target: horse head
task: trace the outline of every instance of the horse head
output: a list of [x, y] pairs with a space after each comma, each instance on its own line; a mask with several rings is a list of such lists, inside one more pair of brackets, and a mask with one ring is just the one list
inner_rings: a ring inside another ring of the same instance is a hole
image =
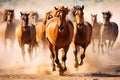
[[38, 12], [30, 11], [29, 14], [29, 18], [30, 18], [36, 22], [38, 20], [39, 16]]
[[91, 20], [93, 26], [97, 21], [97, 14], [92, 14], [91, 12]]
[[10, 9], [5, 9], [4, 14], [4, 21], [12, 22], [14, 17], [14, 10]]
[[103, 23], [105, 24], [109, 22], [111, 17], [112, 17], [112, 15], [110, 11], [106, 12], [102, 12], [103, 16]]
[[57, 8], [58, 7], [54, 7], [55, 11], [55, 15], [54, 16], [59, 18], [60, 19], [60, 23], [59, 27], [58, 27], [60, 31], [63, 29], [64, 29], [63, 23], [64, 23], [66, 16], [70, 10], [69, 11], [68, 7], [65, 8], [64, 6], [60, 6]]
[[81, 29], [83, 24], [84, 24], [84, 14], [83, 9], [84, 11], [84, 6], [82, 4], [82, 7], [78, 6], [74, 6], [74, 14], [77, 25], [79, 29]]
[[24, 13], [20, 12], [21, 15], [22, 27], [26, 29], [24, 30], [26, 30], [29, 20], [29, 13]]
[[46, 12], [44, 20], [44, 24], [46, 24], [49, 19], [53, 18], [54, 14], [53, 15], [53, 11], [50, 11]]

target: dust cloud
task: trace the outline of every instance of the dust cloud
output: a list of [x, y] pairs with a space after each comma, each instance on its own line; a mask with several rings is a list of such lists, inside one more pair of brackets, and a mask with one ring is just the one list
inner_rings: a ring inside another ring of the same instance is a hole
[[[2, 74], [6, 73], [10, 74], [14, 73], [18, 74], [19, 73], [26, 73], [42, 75], [50, 75], [50, 74], [54, 75], [58, 75], [58, 71], [52, 72], [51, 70], [51, 66], [50, 51], [47, 49], [42, 49], [38, 48], [37, 55], [33, 54], [34, 58], [32, 62], [29, 61], [29, 55], [27, 51], [27, 46], [25, 46], [26, 53], [25, 57], [26, 59], [26, 63], [23, 62], [22, 57], [21, 51], [17, 41], [16, 40], [13, 46], [14, 47], [10, 47], [10, 42], [8, 41], [7, 49], [5, 50], [2, 42], [0, 42], [0, 70], [1, 68], [0, 73]], [[113, 15], [111, 19], [111, 21], [112, 21], [116, 22], [120, 27], [120, 17], [118, 9], [120, 2], [119, 0], [111, 0], [108, 2], [106, 2], [110, 0], [104, 0], [105, 1], [100, 3], [88, 2], [87, 3], [81, 2], [77, 2], [77, 0], [46, 0], [44, 3], [43, 0], [21, 0], [19, 3], [19, 1], [14, 4], [12, 3], [10, 4], [6, 3], [6, 4], [2, 6], [1, 10], [7, 8], [13, 8], [15, 11], [15, 15], [17, 19], [20, 19], [20, 15], [19, 12], [21, 11], [25, 11], [34, 10], [39, 12], [40, 16], [44, 17], [44, 13], [50, 10], [55, 6], [61, 5], [70, 6], [70, 7], [74, 5], [85, 5], [84, 14], [85, 20], [89, 21], [90, 23], [91, 13], [96, 14], [98, 14], [98, 21], [102, 22], [102, 16], [101, 12], [110, 10], [111, 11]], [[67, 59], [66, 63], [68, 68], [67, 72], [64, 74], [68, 75], [66, 74], [84, 73], [104, 72], [115, 71], [116, 67], [119, 67], [120, 65], [120, 49], [119, 51], [120, 45], [120, 36], [118, 36], [116, 43], [115, 42], [114, 48], [109, 54], [107, 53], [93, 53], [92, 50], [92, 44], [89, 45], [86, 51], [86, 56], [84, 60], [84, 64], [78, 68], [76, 70], [74, 67], [74, 58], [73, 49], [71, 45], [67, 54]], [[59, 59], [61, 56], [61, 51], [59, 51]]]

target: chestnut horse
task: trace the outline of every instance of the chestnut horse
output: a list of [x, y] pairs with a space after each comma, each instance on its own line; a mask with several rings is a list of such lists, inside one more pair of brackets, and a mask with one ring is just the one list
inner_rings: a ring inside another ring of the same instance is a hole
[[37, 22], [35, 26], [36, 28], [36, 39], [39, 44], [39, 46], [43, 49], [45, 49], [47, 46], [46, 42], [47, 44], [46, 37], [46, 32], [45, 34], [46, 25], [47, 21], [53, 17], [52, 12], [50, 11], [48, 12], [47, 12], [44, 19], [42, 20], [44, 21], [38, 22]]
[[100, 34], [100, 30], [102, 26], [102, 23], [98, 22], [97, 19], [97, 14], [93, 15], [92, 13], [91, 16], [91, 24], [93, 28], [92, 38], [93, 48], [93, 52], [95, 52], [95, 48], [94, 50], [95, 44], [95, 39], [98, 40], [98, 53], [100, 50], [100, 41], [101, 43], [100, 39], [101, 41]]
[[[48, 43], [49, 50], [51, 51], [51, 55], [50, 56], [52, 60], [52, 70], [54, 71], [56, 70], [55, 65], [56, 62], [58, 69], [59, 67], [59, 75], [63, 75], [63, 74], [67, 69], [65, 61], [66, 61], [67, 57], [66, 57], [68, 49], [73, 37], [73, 30], [74, 30], [72, 22], [70, 20], [66, 19], [66, 15], [68, 14], [69, 10], [69, 9], [64, 7], [64, 6], [57, 8], [55, 7], [56, 12], [55, 13], [54, 17], [48, 21], [47, 20], [46, 29], [46, 36]], [[58, 50], [61, 48], [63, 48], [64, 52], [63, 50], [62, 57], [62, 66], [61, 64], [58, 57]]]
[[[82, 65], [83, 64], [83, 60], [85, 56], [85, 53], [86, 49], [90, 43], [91, 41], [92, 31], [92, 27], [90, 23], [85, 21], [84, 20], [84, 16], [83, 9], [84, 11], [84, 7], [82, 4], [82, 7], [78, 6], [74, 6], [74, 15], [75, 19], [74, 24], [74, 35], [73, 40], [72, 44], [73, 42], [74, 52], [73, 50], [75, 57], [75, 63], [74, 67], [77, 68], [78, 66], [79, 65]], [[84, 47], [84, 51], [82, 55], [81, 56], [81, 63], [79, 64], [78, 62], [78, 60], [77, 55], [78, 51], [80, 45], [83, 49]]]
[[6, 9], [4, 15], [3, 16], [4, 18], [2, 24], [1, 22], [0, 30], [0, 34], [5, 47], [5, 49], [7, 45], [7, 41], [8, 39], [11, 43], [11, 47], [12, 47], [15, 40], [15, 35], [16, 23], [14, 21], [14, 10], [8, 9]]
[[28, 19], [29, 14], [20, 12], [21, 16], [21, 24], [17, 27], [16, 32], [16, 36], [19, 43], [20, 48], [21, 48], [23, 59], [25, 62], [25, 52], [24, 48], [25, 44], [28, 44], [29, 45], [28, 49], [29, 57], [30, 55], [30, 60], [32, 60], [33, 47], [34, 48], [35, 48], [37, 43], [36, 40], [36, 29], [34, 25], [32, 24], [27, 23], [29, 22], [29, 17]]
[[[106, 45], [108, 50], [108, 53], [110, 48], [112, 49], [113, 46], [118, 36], [118, 25], [114, 22], [110, 22], [110, 19], [112, 15], [110, 11], [107, 12], [102, 12], [103, 16], [103, 25], [100, 31], [101, 33], [101, 46], [103, 54], [104, 52], [103, 48], [105, 44]], [[106, 41], [108, 40], [108, 45]]]

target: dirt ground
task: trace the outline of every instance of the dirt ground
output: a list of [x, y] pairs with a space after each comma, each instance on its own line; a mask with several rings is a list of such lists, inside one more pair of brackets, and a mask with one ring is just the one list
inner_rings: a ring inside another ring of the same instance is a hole
[[[67, 67], [67, 71], [65, 72], [64, 76], [59, 76], [58, 74], [58, 70], [54, 72], [51, 71], [51, 64], [50, 53], [48, 49], [43, 49], [39, 48], [37, 52], [38, 53], [36, 57], [34, 53], [34, 59], [31, 63], [29, 60], [29, 56], [27, 52], [25, 56], [26, 58], [26, 63], [23, 62], [20, 48], [17, 41], [14, 44], [12, 48], [10, 48], [10, 42], [8, 41], [7, 49], [5, 51], [2, 42], [0, 42], [0, 80], [120, 80], [120, 40], [120, 36], [118, 36], [117, 40], [114, 46], [114, 49], [109, 52], [111, 53], [96, 53], [98, 52], [93, 53], [92, 50], [92, 44], [89, 45], [86, 51], [86, 56], [84, 60], [84, 64], [76, 69], [74, 67], [74, 58], [73, 49], [71, 45], [70, 47], [67, 55], [67, 59], [66, 63]], [[96, 14], [98, 14], [98, 21], [101, 21], [102, 23], [102, 16], [101, 12], [110, 10], [111, 11], [113, 15], [111, 19], [111, 21], [112, 21], [116, 22], [120, 27], [120, 17], [118, 9], [120, 2], [119, 0], [104, 0], [104, 2], [103, 3], [85, 2], [87, 3], [82, 2], [78, 3], [77, 2], [77, 0], [75, 0], [76, 2], [72, 2], [73, 0], [65, 0], [67, 1], [61, 0], [62, 1], [58, 0], [49, 1], [51, 0], [46, 0], [46, 2], [43, 2], [43, 0], [38, 0], [41, 2], [38, 2], [34, 0], [20, 0], [22, 1], [15, 3], [17, 4], [11, 3], [12, 4], [6, 3], [5, 3], [3, 7], [0, 10], [4, 9], [5, 8], [13, 8], [15, 11], [16, 18], [19, 19], [20, 17], [19, 11], [25, 11], [34, 10], [39, 12], [42, 17], [46, 11], [53, 8], [55, 6], [61, 5], [71, 6], [76, 5], [80, 5], [84, 4], [85, 6], [84, 14], [85, 20], [89, 21], [90, 23], [90, 17], [91, 13]], [[59, 58], [61, 58], [61, 49], [59, 52]], [[26, 50], [27, 51], [27, 47], [29, 46], [25, 46]], [[46, 4], [50, 6], [45, 6]], [[95, 48], [96, 48], [97, 51], [97, 45]], [[69, 3], [67, 2], [70, 1]]]

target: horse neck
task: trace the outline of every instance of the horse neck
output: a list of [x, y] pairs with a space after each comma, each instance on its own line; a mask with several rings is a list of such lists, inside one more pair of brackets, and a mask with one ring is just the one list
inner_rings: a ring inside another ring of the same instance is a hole
[[23, 20], [21, 23], [22, 28], [23, 27], [27, 27], [28, 26], [28, 22], [25, 22], [25, 25]]

